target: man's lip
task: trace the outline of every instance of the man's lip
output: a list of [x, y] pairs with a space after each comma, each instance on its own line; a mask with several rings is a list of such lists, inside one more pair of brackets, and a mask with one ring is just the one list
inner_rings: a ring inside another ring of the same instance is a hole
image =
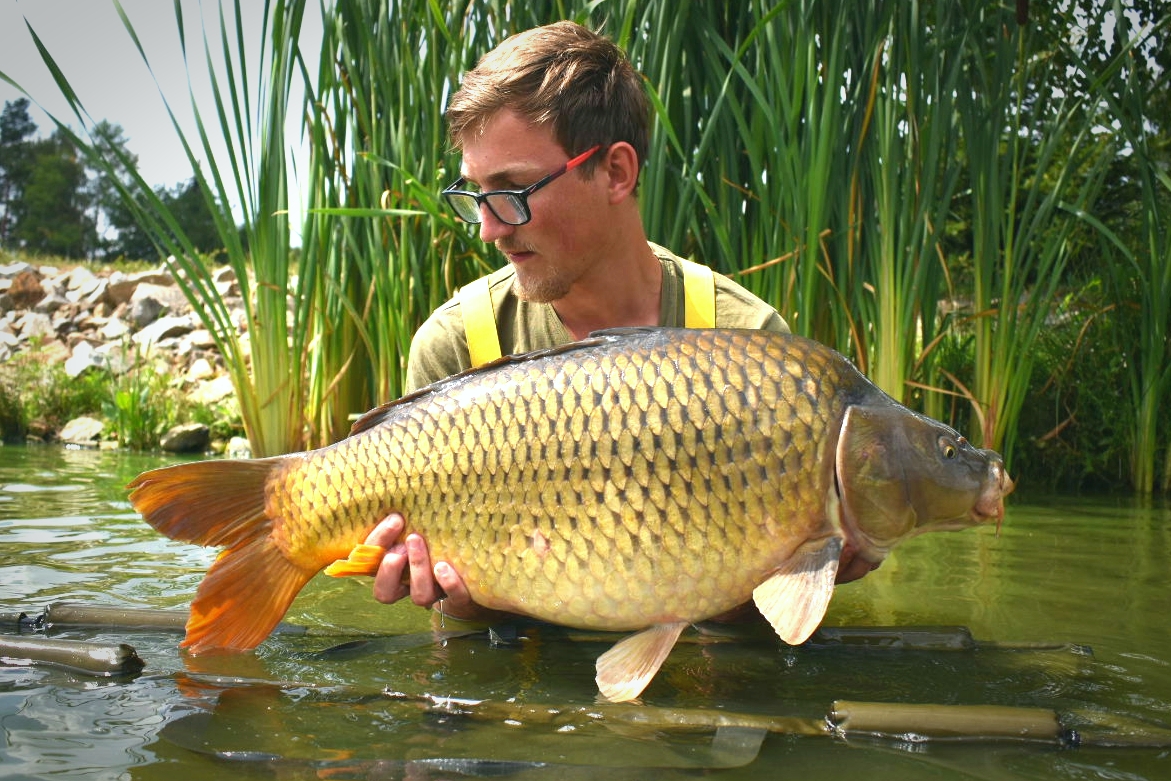
[[504, 253], [511, 263], [519, 263], [531, 257], [533, 253], [529, 251], [511, 251], [505, 250]]

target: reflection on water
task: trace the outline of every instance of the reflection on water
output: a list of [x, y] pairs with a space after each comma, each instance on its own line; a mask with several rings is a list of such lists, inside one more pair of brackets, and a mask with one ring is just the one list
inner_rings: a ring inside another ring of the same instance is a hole
[[[183, 658], [174, 633], [66, 627], [51, 628], [52, 637], [132, 643], [148, 667], [131, 679], [96, 679], [46, 667], [0, 666], [0, 775], [201, 778], [228, 771], [241, 778], [598, 778], [693, 778], [697, 768], [719, 768], [720, 778], [834, 778], [849, 777], [1015, 779], [1079, 778], [1171, 778], [1171, 748], [1068, 748], [1016, 742], [984, 744], [809, 736], [793, 726], [823, 723], [835, 700], [1033, 707], [1055, 710], [1087, 736], [1125, 719], [1143, 729], [1171, 729], [1171, 623], [1167, 619], [1168, 563], [1171, 559], [1171, 509], [1124, 500], [1015, 497], [999, 537], [991, 528], [925, 536], [907, 543], [874, 574], [838, 589], [825, 624], [837, 626], [967, 626], [980, 642], [973, 650], [928, 650], [817, 644], [790, 649], [769, 636], [750, 633], [731, 642], [693, 632], [677, 647], [638, 705], [622, 713], [746, 714], [786, 725], [772, 734], [744, 727], [680, 729], [653, 719], [650, 726], [616, 722], [595, 705], [594, 660], [611, 640], [536, 626], [521, 626], [515, 639], [493, 642], [481, 632], [438, 639], [424, 610], [376, 605], [360, 581], [316, 579], [298, 599], [286, 620], [314, 631], [274, 636], [252, 655]], [[215, 552], [165, 541], [140, 521], [125, 500], [124, 484], [159, 458], [46, 448], [0, 448], [0, 614], [38, 612], [56, 600], [133, 607], [181, 607], [188, 602]]]

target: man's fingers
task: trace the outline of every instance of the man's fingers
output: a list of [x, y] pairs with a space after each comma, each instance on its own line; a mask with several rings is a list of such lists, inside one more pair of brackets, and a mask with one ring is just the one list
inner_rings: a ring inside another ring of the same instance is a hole
[[466, 587], [462, 579], [454, 569], [446, 562], [441, 561], [436, 563], [434, 567], [434, 576], [443, 593], [441, 595], [450, 608], [458, 609], [470, 606], [472, 603]]
[[380, 602], [388, 604], [395, 602], [408, 594], [408, 588], [403, 582], [404, 571], [408, 564], [408, 558], [406, 548], [403, 544], [394, 544], [384, 555], [374, 582], [373, 589], [374, 598]]
[[425, 541], [419, 535], [411, 534], [406, 538], [406, 546], [408, 561], [410, 569], [410, 592], [412, 601], [417, 605], [426, 607], [431, 605], [442, 596], [433, 575], [429, 554]]
[[405, 522], [401, 514], [391, 513], [373, 529], [365, 540], [366, 544], [389, 549], [397, 542], [405, 526]]

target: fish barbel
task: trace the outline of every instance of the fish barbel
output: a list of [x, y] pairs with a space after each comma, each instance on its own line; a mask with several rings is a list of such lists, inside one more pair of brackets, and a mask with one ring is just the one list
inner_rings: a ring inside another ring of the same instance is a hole
[[[875, 564], [899, 541], [925, 531], [962, 528], [1003, 517], [1003, 497], [1013, 488], [998, 454], [973, 447], [953, 429], [905, 408], [874, 386], [839, 353], [806, 338], [758, 331], [650, 328], [605, 330], [577, 343], [502, 360], [442, 381], [365, 414], [346, 439], [318, 450], [264, 459], [193, 462], [144, 472], [129, 484], [131, 503], [155, 529], [177, 540], [224, 548], [198, 588], [182, 645], [192, 652], [253, 649], [272, 631], [302, 587], [321, 569], [343, 560], [392, 509], [426, 539], [433, 560], [451, 563], [478, 605], [585, 629], [638, 631], [598, 658], [600, 692], [611, 700], [632, 700], [651, 681], [684, 627], [752, 600], [786, 643], [800, 644], [817, 628], [827, 607], [844, 545]], [[343, 574], [373, 574], [379, 556], [333, 566]]]

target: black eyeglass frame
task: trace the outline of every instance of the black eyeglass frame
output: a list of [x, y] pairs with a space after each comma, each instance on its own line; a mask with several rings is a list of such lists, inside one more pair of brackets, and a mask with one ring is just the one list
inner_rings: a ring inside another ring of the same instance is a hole
[[[461, 177], [441, 193], [458, 219], [471, 224], [482, 224], [480, 206], [485, 204], [496, 218], [506, 224], [516, 226], [528, 223], [533, 217], [527, 200], [532, 194], [583, 163], [603, 146], [598, 144], [569, 160], [559, 169], [522, 190], [494, 190], [483, 192], [474, 192], [457, 189], [466, 183], [466, 177]], [[518, 220], [508, 219], [501, 215], [490, 199], [503, 197], [519, 216]], [[463, 211], [458, 203], [468, 204], [468, 198], [474, 203], [474, 208]]]

